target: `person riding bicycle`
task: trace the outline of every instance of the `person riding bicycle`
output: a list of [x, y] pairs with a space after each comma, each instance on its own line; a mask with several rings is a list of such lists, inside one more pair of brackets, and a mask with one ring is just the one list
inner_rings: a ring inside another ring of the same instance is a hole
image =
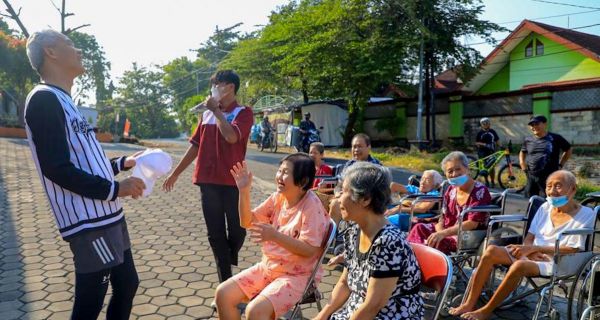
[[301, 121], [299, 128], [300, 136], [301, 134], [299, 143], [302, 151], [305, 152], [308, 148], [309, 143], [308, 142], [311, 130], [315, 130], [316, 132], [316, 125], [310, 120], [311, 116], [310, 112], [306, 112], [305, 114], [304, 112], [305, 119]]
[[268, 116], [265, 115], [262, 120], [260, 124], [261, 134], [261, 145], [264, 145], [271, 133], [274, 129], [270, 122], [269, 121]]
[[[475, 145], [476, 145], [477, 149], [478, 158], [481, 159], [486, 157], [494, 153], [499, 145], [499, 137], [495, 130], [491, 129], [491, 122], [489, 118], [485, 117], [480, 120], [481, 130], [477, 133]], [[491, 187], [494, 187], [495, 183], [494, 179], [495, 175], [495, 171], [493, 167], [489, 173], [490, 178], [491, 182]], [[486, 167], [488, 164], [486, 162]]]

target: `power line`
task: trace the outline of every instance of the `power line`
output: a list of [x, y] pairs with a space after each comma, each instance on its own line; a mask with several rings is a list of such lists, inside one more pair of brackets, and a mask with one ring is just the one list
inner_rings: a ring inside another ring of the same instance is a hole
[[[579, 12], [549, 16], [529, 19], [527, 19], [532, 21], [541, 20], [555, 18], [567, 16], [585, 14], [600, 11], [600, 8], [592, 10]], [[501, 25], [521, 22], [523, 21], [523, 19], [519, 20], [510, 21], [495, 23]]]
[[583, 6], [579, 5], [558, 2], [545, 0], [531, 0], [535, 2], [553, 4], [565, 6], [581, 8], [588, 9], [600, 9], [600, 8], [596, 7]]
[[[600, 25], [600, 23], [596, 23], [594, 24], [588, 25], [571, 28], [560, 28], [563, 29], [555, 32], [551, 31], [540, 33], [539, 34], [539, 35], [552, 34], [557, 34], [565, 31], [583, 29], [592, 27]], [[487, 44], [487, 42], [481, 42], [477, 43], [465, 44], [465, 46], [470, 46], [483, 44]], [[529, 34], [525, 36], [518, 36], [512, 38], [514, 39], [523, 39], [529, 36]], [[513, 32], [517, 29], [514, 29], [509, 31], [509, 32]]]

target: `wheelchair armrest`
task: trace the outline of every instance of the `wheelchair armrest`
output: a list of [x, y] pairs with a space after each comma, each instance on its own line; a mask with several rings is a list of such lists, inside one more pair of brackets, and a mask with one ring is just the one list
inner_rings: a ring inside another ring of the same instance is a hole
[[574, 235], [589, 236], [590, 236], [597, 233], [600, 233], [600, 230], [596, 230], [591, 228], [583, 228], [581, 229], [569, 229], [564, 231], [559, 234], [555, 242], [555, 253], [554, 251], [555, 256], [558, 256], [565, 255], [560, 253], [560, 243], [564, 236]]
[[418, 203], [437, 202], [441, 202], [443, 198], [440, 196], [423, 195], [419, 195], [416, 199], [412, 201], [411, 206], [411, 215], [412, 217], [415, 208]]
[[321, 179], [321, 181], [326, 181], [331, 182], [338, 181], [339, 177], [335, 176], [332, 176], [328, 175], [326, 176], [315, 176], [315, 179]]
[[594, 233], [600, 232], [600, 230], [598, 231], [593, 230], [595, 229], [587, 228], [584, 228], [580, 229], [569, 229], [564, 231], [560, 233], [556, 241], [556, 242], [560, 242], [561, 240], [564, 236], [575, 235], [590, 235]]
[[406, 194], [400, 198], [398, 202], [401, 203], [406, 200], [415, 199], [419, 197], [421, 195], [417, 194]]
[[490, 218], [490, 222], [500, 223], [505, 222], [517, 222], [526, 221], [526, 219], [525, 215], [515, 214], [511, 215], [501, 215], [491, 216]]
[[463, 220], [465, 215], [471, 212], [477, 212], [481, 211], [489, 214], [492, 213], [501, 213], [503, 209], [499, 207], [494, 205], [481, 205], [483, 206], [479, 206], [469, 207], [463, 210], [459, 215], [459, 221]]

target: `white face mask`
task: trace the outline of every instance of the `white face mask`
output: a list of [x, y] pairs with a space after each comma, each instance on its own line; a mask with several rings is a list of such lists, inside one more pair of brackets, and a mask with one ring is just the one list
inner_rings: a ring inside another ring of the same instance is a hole
[[221, 97], [220, 92], [216, 86], [212, 86], [211, 89], [211, 96], [218, 101], [222, 100], [221, 99]]

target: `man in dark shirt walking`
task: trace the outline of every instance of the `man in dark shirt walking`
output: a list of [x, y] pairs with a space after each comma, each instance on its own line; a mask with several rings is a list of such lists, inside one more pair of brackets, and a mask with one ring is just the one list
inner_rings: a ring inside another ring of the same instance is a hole
[[552, 173], [562, 168], [570, 157], [572, 152], [570, 143], [560, 135], [547, 131], [547, 118], [542, 115], [534, 115], [527, 124], [534, 135], [525, 138], [519, 155], [520, 166], [523, 171], [527, 173], [527, 184], [525, 188], [525, 195], [528, 197], [535, 195], [545, 196], [545, 186], [547, 177]]

